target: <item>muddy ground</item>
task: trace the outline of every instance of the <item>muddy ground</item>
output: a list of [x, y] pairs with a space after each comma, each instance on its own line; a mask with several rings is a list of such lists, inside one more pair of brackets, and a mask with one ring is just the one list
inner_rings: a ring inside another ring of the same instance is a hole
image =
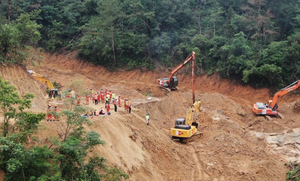
[[[44, 60], [36, 67], [30, 66], [26, 69], [31, 69], [44, 76], [63, 85], [63, 89], [67, 88], [74, 81], [80, 82], [82, 86], [78, 92], [88, 88], [95, 90], [104, 89], [112, 90], [123, 98], [129, 98], [133, 103], [133, 109], [131, 115], [121, 107], [109, 116], [101, 117], [93, 117], [93, 126], [86, 126], [86, 130], [96, 130], [107, 144], [96, 147], [92, 152], [106, 158], [108, 164], [121, 168], [130, 176], [130, 180], [205, 180], [209, 181], [236, 180], [285, 180], [285, 176], [288, 169], [285, 164], [291, 161], [299, 161], [300, 137], [300, 117], [298, 112], [292, 109], [300, 96], [292, 93], [281, 98], [279, 102], [279, 111], [284, 115], [285, 119], [273, 118], [271, 122], [263, 117], [253, 115], [251, 108], [255, 102], [266, 102], [271, 98], [267, 89], [255, 89], [222, 79], [216, 75], [196, 77], [196, 99], [202, 99], [201, 112], [198, 116], [199, 127], [198, 131], [203, 133], [201, 137], [192, 138], [188, 144], [182, 144], [170, 139], [169, 131], [178, 117], [185, 117], [188, 106], [192, 103], [191, 76], [186, 74], [190, 67], [185, 67], [177, 73], [179, 83], [177, 91], [167, 92], [159, 87], [156, 83], [156, 79], [169, 76], [169, 70], [143, 71], [139, 70], [127, 71], [110, 71], [100, 66], [96, 66], [76, 59], [76, 52], [64, 55], [44, 54]], [[23, 67], [7, 67], [1, 69], [1, 77], [12, 82], [19, 89], [21, 94], [28, 92], [35, 94], [32, 111], [37, 112], [45, 111], [47, 103], [45, 96], [46, 87], [31, 77]], [[64, 129], [64, 121], [48, 123], [44, 120], [41, 124], [42, 130], [37, 134], [40, 139], [40, 143], [46, 143], [50, 136], [58, 136], [59, 132]], [[147, 111], [151, 117], [150, 125], [147, 127], [144, 116]], [[90, 102], [89, 107], [99, 110], [102, 104], [95, 106]]]

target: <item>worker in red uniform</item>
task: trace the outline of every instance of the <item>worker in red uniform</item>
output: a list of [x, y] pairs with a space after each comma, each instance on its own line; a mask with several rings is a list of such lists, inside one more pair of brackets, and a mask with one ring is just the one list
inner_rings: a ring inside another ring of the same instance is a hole
[[80, 106], [80, 102], [81, 98], [78, 94], [77, 99], [77, 106]]
[[54, 108], [55, 113], [54, 117], [54, 121], [60, 121], [58, 120], [57, 109], [57, 105], [55, 105]]
[[52, 121], [52, 116], [49, 112], [51, 111], [51, 105], [48, 105], [47, 110], [48, 114], [47, 112], [47, 122], [50, 121]]
[[119, 95], [118, 98], [118, 106], [121, 107], [121, 100]]
[[110, 110], [110, 106], [109, 102], [107, 103], [106, 104], [107, 113], [109, 116], [110, 112], [109, 113]]
[[129, 100], [127, 98], [126, 103], [126, 109], [128, 112], [129, 108]]
[[127, 112], [128, 109], [128, 101], [127, 97], [124, 101], [124, 107]]
[[107, 88], [104, 93], [104, 97], [106, 98], [108, 93]]
[[102, 88], [100, 91], [100, 98], [102, 103], [104, 103], [104, 92]]
[[89, 98], [87, 94], [86, 97], [86, 105], [89, 105]]
[[112, 99], [112, 91], [109, 91], [109, 98], [111, 102]]

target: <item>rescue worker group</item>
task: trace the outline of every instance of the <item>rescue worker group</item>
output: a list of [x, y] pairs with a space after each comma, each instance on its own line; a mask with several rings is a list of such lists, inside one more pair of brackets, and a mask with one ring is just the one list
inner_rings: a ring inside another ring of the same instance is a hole
[[[120, 108], [121, 106], [121, 96], [117, 96], [114, 92], [106, 90], [101, 89], [100, 92], [96, 92], [95, 94], [91, 88], [90, 90], [90, 94], [86, 94], [86, 100], [85, 104], [88, 105], [90, 104], [90, 100], [92, 100], [93, 104], [97, 105], [101, 103], [105, 103], [105, 108], [104, 110], [102, 106], [100, 110], [100, 111], [94, 110], [90, 110], [85, 114], [81, 116], [83, 117], [88, 117], [92, 119], [95, 116], [101, 116], [110, 115], [110, 103], [114, 104], [114, 109], [116, 113], [119, 106]], [[59, 121], [59, 116], [57, 113], [57, 105], [54, 105], [54, 109], [52, 113], [51, 109], [51, 105], [49, 104], [48, 104], [47, 109], [47, 122], [52, 121]], [[124, 102], [124, 106], [125, 110], [131, 113], [132, 105], [132, 101], [125, 97]], [[147, 112], [145, 117], [146, 121], [146, 124], [149, 125], [150, 120], [150, 116]], [[81, 106], [81, 98], [78, 94], [77, 99], [77, 106]], [[54, 97], [52, 97], [53, 101]], [[75, 94], [74, 97], [75, 99]]]
[[[85, 105], [89, 105], [91, 99], [93, 102], [93, 104], [97, 105], [101, 103], [105, 103], [105, 110], [102, 106], [99, 111], [95, 110], [90, 110], [85, 114], [81, 116], [85, 117], [89, 117], [92, 118], [95, 116], [102, 116], [109, 115], [112, 113], [110, 112], [111, 106], [109, 105], [113, 104], [114, 106], [114, 111], [117, 112], [118, 107], [121, 107], [121, 96], [117, 96], [114, 92], [106, 90], [101, 89], [100, 92], [99, 92], [94, 93], [90, 88], [91, 94], [86, 94], [86, 98]], [[47, 108], [47, 122], [52, 121], [59, 121], [58, 116], [56, 113], [57, 111], [57, 105], [54, 106], [54, 112], [50, 113], [51, 111], [51, 105], [49, 104]], [[124, 106], [125, 110], [131, 113], [132, 103], [128, 98], [124, 98]], [[80, 106], [81, 104], [81, 98], [78, 94], [77, 99], [77, 105]]]

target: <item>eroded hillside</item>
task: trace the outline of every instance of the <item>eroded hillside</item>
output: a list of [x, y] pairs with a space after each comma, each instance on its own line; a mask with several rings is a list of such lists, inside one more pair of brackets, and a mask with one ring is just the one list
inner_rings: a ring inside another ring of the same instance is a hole
[[[105, 157], [108, 163], [122, 169], [130, 175], [130, 180], [284, 180], [288, 170], [284, 164], [291, 160], [298, 160], [299, 151], [296, 144], [292, 142], [286, 142], [290, 136], [299, 136], [300, 118], [299, 113], [293, 111], [293, 107], [298, 97], [294, 95], [288, 95], [280, 100], [280, 112], [284, 115], [285, 119], [274, 118], [272, 122], [262, 117], [257, 117], [252, 114], [251, 108], [252, 104], [258, 101], [266, 102], [270, 97], [267, 89], [256, 90], [247, 86], [243, 86], [221, 79], [217, 76], [204, 76], [196, 78], [196, 99], [202, 99], [201, 113], [197, 116], [200, 126], [198, 130], [204, 134], [200, 137], [194, 138], [186, 145], [170, 140], [169, 130], [174, 124], [175, 118], [186, 116], [186, 111], [192, 100], [190, 75], [186, 75], [182, 72], [178, 72], [179, 84], [179, 90], [167, 93], [155, 84], [155, 79], [169, 76], [169, 71], [139, 71], [141, 70], [111, 72], [100, 66], [96, 66], [77, 60], [74, 53], [66, 55], [55, 55], [45, 54], [43, 62], [37, 67], [28, 67], [54, 81], [61, 83], [66, 88], [67, 84], [75, 80], [81, 80], [83, 87], [99, 90], [101, 88], [111, 90], [122, 97], [131, 99], [133, 103], [133, 110], [130, 115], [122, 106], [117, 113], [113, 112], [110, 116], [100, 117], [93, 117], [93, 126], [87, 126], [86, 129], [99, 132], [106, 145], [97, 147], [93, 152]], [[46, 101], [43, 97], [44, 86], [30, 77], [26, 70], [18, 70], [18, 75], [10, 74], [8, 70], [2, 69], [1, 73], [4, 78], [10, 80], [23, 92], [29, 89], [37, 97], [33, 102], [34, 110], [45, 111]], [[38, 134], [42, 143], [46, 143], [50, 136], [58, 136], [60, 130], [65, 128], [64, 121], [47, 123], [45, 120], [41, 125], [42, 129]], [[151, 114], [151, 121], [148, 127], [145, 122], [144, 116], [147, 111]], [[95, 106], [90, 103], [90, 107], [98, 110], [103, 104]], [[276, 135], [286, 138], [279, 144], [280, 139]], [[150, 95], [153, 99], [147, 99]], [[15, 77], [22, 77], [20, 80]], [[39, 89], [40, 85], [43, 90]]]

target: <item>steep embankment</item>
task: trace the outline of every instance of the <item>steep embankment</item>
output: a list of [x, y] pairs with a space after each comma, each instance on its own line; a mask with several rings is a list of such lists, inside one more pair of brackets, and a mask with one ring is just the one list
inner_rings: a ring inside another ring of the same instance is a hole
[[18, 66], [3, 66], [1, 67], [0, 68], [0, 74], [1, 78], [9, 82], [16, 87], [18, 91], [20, 96], [22, 96], [28, 93], [31, 93], [35, 95], [35, 96], [32, 102], [32, 110], [35, 111], [40, 111], [44, 109], [46, 105], [45, 97], [44, 99], [45, 94], [44, 90], [46, 89], [46, 85], [41, 84], [32, 77], [30, 75], [24, 67]]
[[[300, 116], [291, 110], [294, 103], [283, 99], [280, 103], [280, 109], [287, 118], [281, 119], [274, 118], [272, 122], [260, 117], [254, 116], [251, 111], [252, 104], [257, 101], [267, 101], [269, 97], [267, 89], [256, 90], [247, 86], [241, 86], [215, 76], [204, 76], [196, 78], [196, 98], [202, 98], [201, 114], [197, 116], [200, 123], [199, 131], [204, 135], [199, 138], [193, 138], [191, 142], [185, 145], [170, 140], [169, 130], [174, 124], [174, 120], [179, 117], [184, 117], [192, 98], [190, 76], [178, 72], [179, 84], [179, 90], [167, 94], [155, 84], [155, 79], [168, 76], [170, 72], [142, 72], [138, 70], [111, 72], [101, 67], [80, 61], [75, 58], [75, 53], [65, 55], [54, 55], [46, 54], [43, 63], [34, 70], [41, 73], [53, 81], [57, 81], [64, 85], [81, 78], [82, 86], [96, 90], [101, 88], [111, 90], [123, 98], [127, 97], [133, 101], [133, 110], [131, 115], [121, 107], [117, 113], [113, 112], [111, 116], [97, 117], [91, 119], [95, 124], [86, 127], [87, 130], [94, 130], [100, 133], [102, 139], [106, 141], [106, 145], [97, 147], [93, 152], [105, 157], [110, 164], [121, 168], [131, 176], [130, 180], [284, 180], [287, 169], [284, 164], [291, 159], [298, 159], [299, 152], [293, 144], [283, 142], [279, 150], [272, 136], [277, 135], [282, 136], [286, 133], [298, 133], [296, 128], [300, 127]], [[42, 142], [46, 142], [51, 135], [57, 136], [64, 128], [64, 121], [58, 122], [43, 123], [45, 129], [40, 132], [39, 136]], [[147, 111], [151, 114], [151, 121], [149, 126], [145, 125], [144, 116]], [[101, 104], [97, 106], [90, 104], [91, 109], [98, 109], [105, 105]], [[156, 97], [148, 101], [146, 94]], [[271, 136], [274, 143], [269, 141]], [[289, 97], [298, 98], [292, 95]]]

